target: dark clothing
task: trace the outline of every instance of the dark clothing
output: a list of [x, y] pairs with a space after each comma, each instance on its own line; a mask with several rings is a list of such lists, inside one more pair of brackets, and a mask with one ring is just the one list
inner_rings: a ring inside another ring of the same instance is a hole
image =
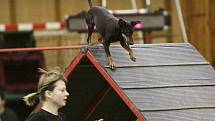
[[8, 108], [6, 108], [4, 112], [0, 115], [0, 121], [19, 121], [17, 116], [14, 111]]
[[26, 121], [65, 121], [65, 119], [62, 114], [63, 113], [59, 113], [59, 115], [55, 115], [48, 112], [42, 109], [40, 111], [33, 113], [28, 117]]

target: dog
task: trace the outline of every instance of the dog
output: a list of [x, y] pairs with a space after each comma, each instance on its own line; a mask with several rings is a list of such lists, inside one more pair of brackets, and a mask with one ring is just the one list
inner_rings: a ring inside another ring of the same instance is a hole
[[128, 22], [122, 19], [117, 18], [112, 15], [108, 10], [102, 7], [97, 6], [93, 6], [91, 0], [88, 0], [88, 5], [89, 3], [90, 8], [86, 14], [85, 18], [87, 26], [88, 26], [88, 34], [87, 41], [89, 46], [91, 36], [94, 30], [94, 26], [96, 26], [96, 30], [99, 34], [100, 36], [98, 39], [99, 42], [103, 44], [108, 60], [108, 64], [110, 67], [110, 68], [114, 70], [116, 66], [115, 63], [114, 63], [110, 52], [109, 49], [110, 44], [114, 42], [119, 41], [122, 47], [129, 52], [130, 59], [133, 61], [136, 61], [136, 59], [132, 50], [129, 46], [134, 44], [132, 36], [134, 31], [134, 26], [138, 23], [140, 23], [138, 21], [134, 21]]

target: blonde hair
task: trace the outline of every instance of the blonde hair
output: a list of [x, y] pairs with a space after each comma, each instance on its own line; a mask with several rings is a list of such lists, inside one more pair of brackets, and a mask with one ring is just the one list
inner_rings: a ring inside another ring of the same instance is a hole
[[44, 94], [46, 90], [53, 90], [55, 86], [54, 85], [55, 82], [59, 80], [63, 80], [66, 84], [67, 82], [67, 80], [58, 68], [48, 71], [44, 70], [40, 68], [39, 67], [39, 72], [43, 73], [42, 74], [40, 77], [38, 84], [37, 91], [38, 92], [31, 93], [23, 97], [24, 102], [25, 100], [26, 105], [30, 106], [34, 105], [37, 101], [39, 98], [39, 100], [43, 100], [45, 99]]

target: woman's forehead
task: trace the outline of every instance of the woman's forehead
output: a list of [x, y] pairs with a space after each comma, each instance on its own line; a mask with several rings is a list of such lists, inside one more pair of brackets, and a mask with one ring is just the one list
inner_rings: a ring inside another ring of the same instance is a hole
[[66, 87], [66, 85], [64, 81], [62, 80], [58, 80], [58, 82], [57, 80], [55, 84], [56, 86], [57, 87]]

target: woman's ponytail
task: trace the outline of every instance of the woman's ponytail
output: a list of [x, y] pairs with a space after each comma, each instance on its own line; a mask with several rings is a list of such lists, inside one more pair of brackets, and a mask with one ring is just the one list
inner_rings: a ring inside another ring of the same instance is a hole
[[23, 97], [24, 102], [25, 100], [26, 105], [31, 106], [33, 106], [35, 104], [39, 97], [38, 98], [38, 94], [36, 91], [35, 93], [31, 93]]

